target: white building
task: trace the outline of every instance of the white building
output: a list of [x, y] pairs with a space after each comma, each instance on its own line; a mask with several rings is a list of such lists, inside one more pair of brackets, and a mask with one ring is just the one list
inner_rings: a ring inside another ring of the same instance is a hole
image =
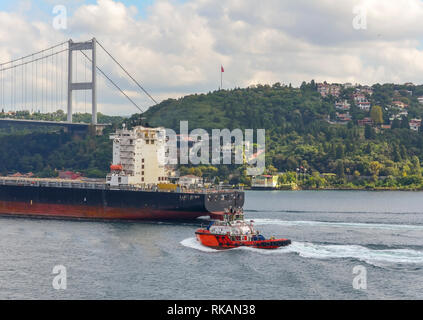
[[257, 189], [276, 189], [278, 185], [278, 175], [260, 175], [256, 176], [253, 176], [252, 179], [252, 185], [251, 183], [252, 188]]
[[370, 110], [370, 102], [366, 102], [368, 101], [364, 102], [358, 102], [357, 105], [361, 110], [368, 111]]
[[335, 105], [335, 107], [336, 109], [346, 111], [350, 109], [350, 105], [347, 100], [343, 100], [345, 101], [336, 102]]
[[107, 183], [112, 186], [125, 185], [150, 185], [167, 182], [165, 170], [165, 152], [166, 136], [164, 128], [149, 128], [141, 126], [137, 126], [130, 130], [125, 128], [119, 129], [109, 137], [113, 140], [113, 164], [111, 167], [112, 172], [107, 177]]
[[409, 123], [409, 126], [411, 130], [415, 131], [419, 131], [419, 130], [421, 126], [422, 120], [420, 119], [411, 119]]

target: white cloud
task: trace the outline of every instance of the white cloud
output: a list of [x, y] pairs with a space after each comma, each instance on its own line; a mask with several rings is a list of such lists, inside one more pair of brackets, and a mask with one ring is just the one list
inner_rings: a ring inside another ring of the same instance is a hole
[[[149, 7], [145, 18], [140, 18], [135, 7], [129, 7], [114, 0], [98, 0], [97, 4], [84, 4], [79, 0], [74, 2], [75, 9], [69, 23], [69, 29], [61, 34], [53, 30], [50, 21], [34, 19], [30, 21], [25, 20], [20, 13], [0, 12], [0, 57], [2, 61], [31, 52], [72, 37], [76, 40], [85, 40], [95, 36], [153, 95], [161, 99], [197, 92], [205, 92], [217, 89], [220, 84], [220, 64], [225, 65], [224, 87], [247, 86], [253, 83], [268, 83], [278, 82], [297, 84], [314, 79], [321, 81], [375, 83], [412, 81], [419, 84], [423, 68], [423, 55], [420, 36], [423, 25], [423, 3], [419, 0], [330, 0], [312, 1], [304, 0], [290, 1], [270, 0], [258, 2], [251, 0], [227, 0], [223, 2], [208, 0], [194, 0], [182, 3], [170, 0], [157, 0]], [[100, 112], [112, 113], [123, 112], [127, 114], [136, 110], [101, 80], [99, 87]], [[129, 84], [122, 72], [99, 49], [99, 65], [121, 85], [143, 106], [150, 105], [149, 99], [136, 94], [136, 87]], [[352, 25], [354, 6], [363, 6], [367, 11], [367, 30], [355, 30]]]

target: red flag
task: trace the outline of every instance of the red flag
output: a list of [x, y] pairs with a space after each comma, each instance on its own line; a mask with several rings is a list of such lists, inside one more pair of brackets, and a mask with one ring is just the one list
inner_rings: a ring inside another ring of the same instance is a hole
[[221, 66], [221, 71], [222, 73], [225, 72], [223, 66]]

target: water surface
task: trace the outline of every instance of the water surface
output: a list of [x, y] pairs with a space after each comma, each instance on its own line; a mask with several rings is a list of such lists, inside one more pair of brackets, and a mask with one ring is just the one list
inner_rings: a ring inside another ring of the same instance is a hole
[[[245, 209], [247, 218], [255, 220], [257, 228], [266, 236], [272, 235], [290, 238], [293, 242], [292, 246], [271, 251], [247, 248], [219, 251], [206, 248], [195, 242], [194, 231], [204, 220], [181, 223], [100, 222], [48, 220], [0, 217], [0, 299], [267, 299], [423, 299], [423, 192], [306, 191], [296, 192], [271, 192], [249, 191], [246, 195]], [[64, 265], [67, 269], [67, 290], [55, 291], [52, 286], [54, 265]], [[357, 290], [352, 287], [354, 266], [363, 266], [367, 271], [367, 290]]]

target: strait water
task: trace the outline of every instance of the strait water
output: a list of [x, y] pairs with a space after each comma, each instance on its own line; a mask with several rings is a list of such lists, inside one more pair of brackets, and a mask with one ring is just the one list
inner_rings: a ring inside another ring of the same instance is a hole
[[[292, 239], [293, 243], [290, 247], [269, 251], [247, 248], [219, 251], [203, 247], [196, 242], [193, 231], [205, 220], [179, 223], [98, 222], [47, 220], [16, 218], [0, 218], [0, 299], [423, 299], [423, 192], [359, 192], [349, 191], [257, 192], [246, 192], [246, 217], [255, 220], [257, 228], [266, 236], [273, 235]], [[56, 291], [52, 285], [54, 276], [52, 272], [54, 265], [65, 265], [67, 274], [67, 290]], [[353, 286], [353, 268], [360, 265], [360, 276], [366, 271], [367, 289], [356, 290]]]

